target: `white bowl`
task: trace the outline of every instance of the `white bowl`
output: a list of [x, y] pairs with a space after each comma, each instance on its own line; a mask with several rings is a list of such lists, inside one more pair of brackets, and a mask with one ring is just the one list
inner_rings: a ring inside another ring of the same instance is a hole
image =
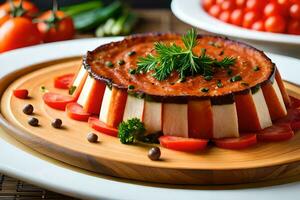
[[201, 5], [201, 0], [172, 0], [171, 7], [172, 11], [176, 17], [186, 23], [198, 28], [214, 34], [222, 35], [234, 38], [239, 40], [243, 40], [255, 46], [260, 49], [267, 51], [296, 57], [300, 58], [300, 36], [294, 35], [282, 34], [265, 32], [261, 32], [247, 29], [229, 24], [221, 21], [207, 14]]

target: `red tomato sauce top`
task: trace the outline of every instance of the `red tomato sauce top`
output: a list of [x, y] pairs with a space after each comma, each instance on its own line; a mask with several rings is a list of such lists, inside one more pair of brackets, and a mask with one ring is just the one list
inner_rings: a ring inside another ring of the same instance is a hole
[[[226, 69], [218, 70], [213, 76], [212, 80], [206, 81], [202, 75], [191, 76], [186, 78], [185, 82], [178, 82], [179, 76], [177, 72], [173, 72], [171, 76], [166, 80], [160, 81], [154, 78], [151, 71], [145, 74], [130, 74], [128, 70], [137, 68], [137, 59], [151, 53], [155, 54], [154, 43], [159, 41], [166, 43], [175, 43], [182, 46], [181, 35], [172, 34], [152, 35], [148, 34], [129, 37], [122, 41], [116, 42], [101, 46], [93, 51], [89, 52], [85, 61], [86, 66], [90, 69], [95, 78], [106, 81], [111, 81], [114, 86], [127, 89], [129, 85], [134, 85], [134, 91], [143, 92], [150, 95], [161, 96], [219, 96], [241, 91], [248, 89], [270, 79], [274, 71], [274, 64], [262, 52], [244, 44], [219, 37], [209, 36], [198, 36], [198, 44], [193, 50], [196, 55], [200, 55], [203, 48], [206, 48], [206, 54], [218, 60], [220, 60], [227, 56], [236, 58], [236, 63], [231, 67], [232, 71], [231, 75], [227, 74]], [[242, 77], [242, 81], [230, 82], [231, 77], [238, 75]], [[112, 62], [113, 66], [109, 67], [104, 64], [108, 61]], [[222, 82], [223, 87], [217, 87], [218, 80]], [[201, 88], [209, 88], [208, 92], [201, 91]], [[126, 62], [121, 65], [117, 62], [121, 60]], [[132, 55], [127, 54], [132, 51], [136, 53]], [[255, 67], [259, 67], [259, 70], [254, 70]]]

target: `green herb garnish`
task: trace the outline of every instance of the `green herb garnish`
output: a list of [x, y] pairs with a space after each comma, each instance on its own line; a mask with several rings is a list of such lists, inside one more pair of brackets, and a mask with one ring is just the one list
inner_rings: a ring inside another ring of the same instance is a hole
[[206, 76], [203, 78], [207, 81], [213, 80], [211, 79], [214, 77], [211, 76]]
[[75, 86], [71, 86], [69, 89], [69, 94], [72, 95], [73, 95], [73, 94], [75, 91], [77, 87]]
[[218, 88], [222, 88], [223, 86], [222, 82], [220, 81], [222, 80], [217, 80], [217, 86]]
[[203, 92], [207, 93], [209, 90], [209, 88], [203, 88], [202, 87], [201, 92]]
[[133, 118], [131, 119], [130, 119], [125, 122], [124, 121], [119, 125], [118, 130], [118, 136], [122, 144], [131, 144], [135, 142], [137, 140], [142, 140], [139, 138], [143, 138], [146, 131], [143, 123], [137, 118]]
[[113, 67], [113, 63], [110, 61], [106, 61], [105, 64], [107, 67]]
[[134, 69], [129, 69], [129, 73], [132, 75], [136, 74], [136, 70]]
[[259, 71], [260, 70], [259, 66], [255, 66], [253, 69], [253, 71]]
[[243, 78], [239, 75], [235, 75], [237, 76], [233, 76], [230, 80], [230, 82], [235, 82], [243, 80], [241, 79]]
[[133, 90], [135, 88], [134, 85], [129, 85], [128, 88], [129, 90]]
[[207, 55], [204, 48], [200, 56], [195, 55], [192, 50], [197, 44], [197, 36], [196, 31], [192, 28], [186, 35], [182, 36], [182, 40], [184, 44], [184, 48], [181, 47], [175, 44], [165, 44], [161, 42], [154, 43], [154, 48], [156, 52], [155, 56], [154, 54], [149, 54], [145, 57], [139, 57], [137, 64], [138, 68], [137, 69], [138, 72], [146, 73], [153, 70], [152, 76], [161, 81], [166, 79], [170, 76], [173, 71], [177, 71], [179, 74], [179, 78], [183, 79], [188, 76], [192, 76], [198, 74], [205, 76], [212, 76], [216, 70], [216, 69], [220, 68], [229, 69], [229, 67], [235, 64], [236, 59], [231, 57], [226, 57], [220, 61], [217, 60]]

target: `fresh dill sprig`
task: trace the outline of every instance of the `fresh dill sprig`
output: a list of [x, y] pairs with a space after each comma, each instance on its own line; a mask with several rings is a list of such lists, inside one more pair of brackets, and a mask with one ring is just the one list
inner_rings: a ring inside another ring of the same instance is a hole
[[152, 76], [161, 81], [167, 79], [171, 75], [173, 71], [178, 71], [180, 80], [184, 80], [186, 76], [191, 76], [196, 74], [200, 74], [204, 76], [212, 76], [217, 68], [230, 69], [228, 68], [236, 63], [236, 59], [231, 57], [226, 57], [220, 61], [218, 61], [206, 55], [206, 49], [202, 49], [202, 52], [200, 56], [194, 55], [193, 49], [197, 44], [197, 34], [195, 30], [191, 29], [186, 34], [182, 36], [182, 41], [184, 44], [183, 48], [175, 44], [165, 44], [161, 42], [154, 43], [154, 48], [157, 54], [148, 54], [147, 56], [139, 58], [137, 64], [137, 72], [141, 73], [145, 73], [153, 71]]

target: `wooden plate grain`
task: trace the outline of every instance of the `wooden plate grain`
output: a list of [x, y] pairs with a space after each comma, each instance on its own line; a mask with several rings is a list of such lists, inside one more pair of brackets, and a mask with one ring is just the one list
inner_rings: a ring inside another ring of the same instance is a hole
[[[254, 147], [241, 151], [227, 150], [214, 147], [209, 147], [205, 152], [189, 153], [179, 152], [162, 148], [162, 161], [152, 161], [147, 158], [148, 149], [153, 145], [140, 144], [136, 145], [122, 145], [117, 138], [98, 133], [101, 142], [94, 144], [87, 142], [86, 135], [90, 132], [94, 132], [86, 122], [75, 121], [67, 117], [65, 112], [52, 109], [45, 105], [42, 100], [41, 86], [45, 86], [47, 90], [56, 92], [67, 93], [67, 91], [53, 88], [53, 81], [56, 76], [68, 73], [75, 73], [81, 64], [81, 58], [69, 58], [40, 64], [28, 67], [10, 74], [0, 80], [1, 111], [0, 124], [6, 131], [18, 140], [35, 150], [48, 156], [77, 167], [107, 175], [130, 179], [150, 182], [174, 184], [231, 184], [257, 182], [292, 177], [300, 174], [300, 134], [296, 134], [294, 138], [288, 141], [273, 143], [260, 143]], [[34, 117], [38, 118], [40, 122], [40, 127], [32, 127], [27, 124], [29, 117], [22, 112], [24, 105], [30, 103], [35, 107]], [[14, 88], [25, 88], [29, 90], [31, 98], [26, 100], [17, 99], [11, 95]], [[300, 97], [300, 88], [294, 85], [285, 83], [291, 95]], [[55, 117], [63, 120], [64, 128], [59, 130], [52, 127], [51, 122]]]

